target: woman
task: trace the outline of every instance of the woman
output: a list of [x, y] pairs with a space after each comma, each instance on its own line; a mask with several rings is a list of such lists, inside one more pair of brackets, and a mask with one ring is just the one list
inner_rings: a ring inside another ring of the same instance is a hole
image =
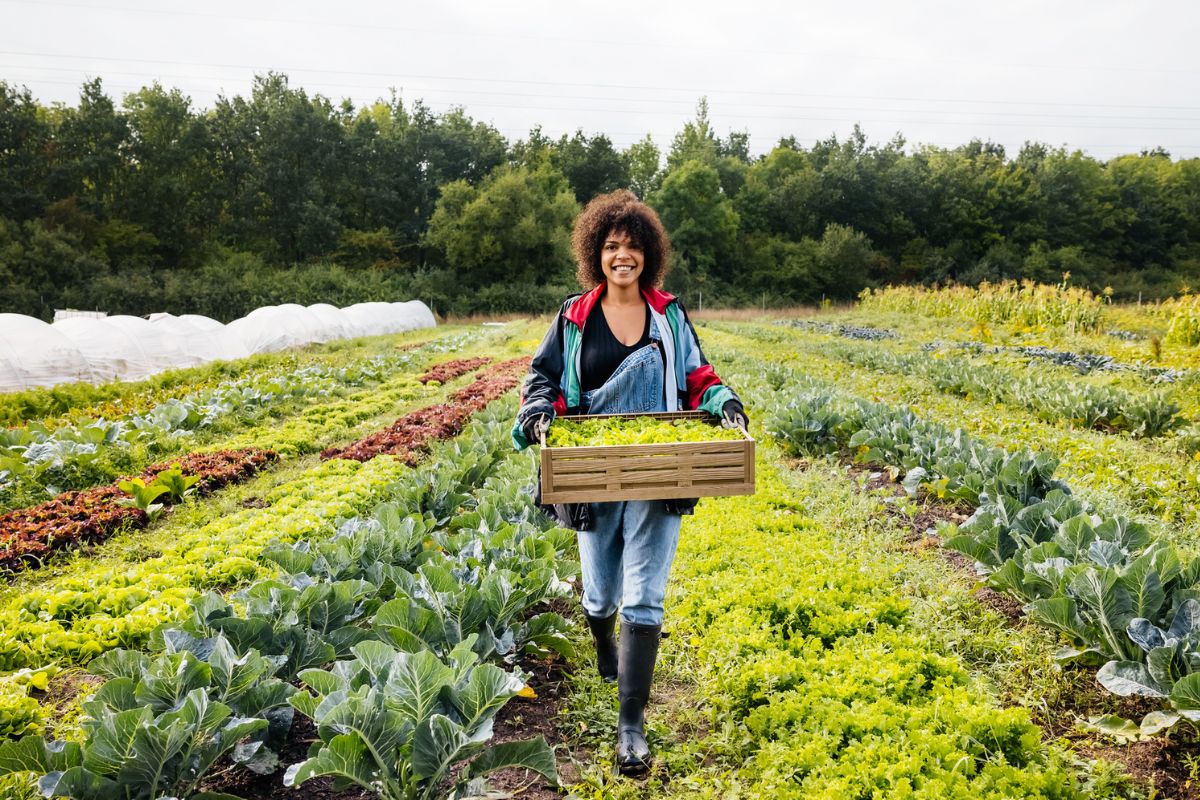
[[[587, 293], [567, 298], [532, 360], [513, 434], [518, 450], [538, 441], [555, 415], [702, 409], [724, 418], [724, 425], [745, 427], [747, 419], [736, 393], [723, 385], [701, 352], [696, 334], [678, 300], [658, 288], [669, 266], [669, 242], [657, 214], [628, 191], [621, 190], [592, 199], [576, 221], [573, 238], [578, 280]], [[644, 734], [644, 716], [660, 639], [666, 582], [678, 539], [682, 514], [693, 512], [694, 500], [627, 501], [548, 507], [563, 524], [577, 530], [584, 588], [582, 604], [596, 647], [599, 673], [607, 680], [617, 680], [620, 705], [617, 756], [621, 772], [638, 775], [648, 770], [650, 753]], [[614, 633], [618, 606], [623, 619], [619, 650]]]

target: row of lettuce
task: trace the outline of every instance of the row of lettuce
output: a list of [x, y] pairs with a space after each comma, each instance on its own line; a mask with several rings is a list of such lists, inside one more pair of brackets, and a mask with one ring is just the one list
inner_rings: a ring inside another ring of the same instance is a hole
[[503, 363], [509, 374], [503, 382], [489, 377], [476, 382], [487, 386], [484, 394], [468, 386], [451, 396], [451, 405], [458, 409], [458, 426], [440, 431], [426, 428], [421, 441], [409, 441], [410, 450], [361, 462], [333, 459], [309, 469], [263, 494], [255, 503], [196, 528], [181, 523], [162, 553], [128, 568], [80, 560], [80, 569], [55, 579], [48, 587], [24, 590], [0, 607], [0, 670], [39, 668], [49, 663], [83, 663], [111, 648], [142, 645], [157, 625], [178, 615], [190, 596], [206, 589], [228, 587], [263, 576], [256, 558], [270, 540], [295, 541], [318, 535], [338, 518], [361, 511], [383, 487], [399, 479], [416, 452], [424, 452], [434, 440], [456, 434], [471, 415], [513, 388], [516, 383], [511, 363]]
[[[910, 375], [870, 371], [854, 366], [832, 354], [832, 350], [769, 325], [753, 329], [744, 326], [710, 322], [705, 338], [733, 353], [767, 349], [775, 363], [785, 361], [794, 368], [846, 390], [850, 394], [914, 407], [923, 418], [938, 421], [951, 428], [960, 427], [995, 445], [1010, 447], [1018, 443], [1058, 455], [1062, 461], [1061, 471], [1081, 494], [1112, 513], [1147, 514], [1164, 520], [1188, 547], [1200, 543], [1200, 513], [1200, 461], [1177, 450], [1173, 439], [1147, 440], [1036, 420], [1026, 412], [995, 403], [935, 391], [929, 382]], [[768, 375], [774, 363], [761, 371]]]
[[[514, 387], [517, 378], [506, 375], [506, 381], [486, 377], [453, 394], [450, 403], [431, 407], [457, 409], [459, 424], [451, 431], [418, 426], [419, 437], [411, 437], [405, 452], [362, 463], [336, 459], [306, 470], [233, 512], [196, 527], [185, 521], [174, 528], [162, 552], [133, 566], [81, 560], [44, 586], [37, 585], [10, 596], [0, 607], [0, 669], [17, 672], [0, 680], [4, 698], [0, 703], [0, 735], [10, 735], [39, 727], [44, 710], [26, 696], [51, 665], [80, 664], [114, 648], [143, 646], [156, 626], [178, 617], [189, 599], [201, 590], [234, 586], [264, 575], [257, 555], [272, 540], [296, 541], [322, 534], [336, 519], [361, 511], [387, 485], [395, 481], [418, 454], [427, 451], [432, 442], [456, 434], [470, 416]], [[461, 371], [476, 367], [476, 363], [456, 366]], [[502, 364], [511, 374], [514, 364]]]
[[[1070, 486], [1054, 477], [1058, 461], [1050, 454], [992, 447], [960, 430], [922, 419], [909, 410], [848, 396], [829, 385], [800, 374], [776, 374], [784, 400], [770, 416], [766, 428], [792, 452], [810, 454], [849, 450], [858, 461], [896, 467], [906, 491], [972, 507], [974, 513], [961, 525], [945, 525], [940, 532], [947, 546], [974, 558], [989, 584], [1023, 599], [1027, 615], [1064, 633], [1072, 643], [1060, 656], [1102, 666], [1097, 676], [1104, 686], [1118, 695], [1140, 695], [1164, 700], [1164, 709], [1143, 719], [1140, 731], [1151, 735], [1183, 720], [1200, 720], [1200, 562], [1184, 560], [1164, 538], [1152, 536], [1145, 526], [1123, 517], [1100, 514], [1072, 495]], [[1135, 727], [1108, 720], [1130, 734]]]
[[181, 396], [166, 399], [149, 408], [108, 419], [77, 414], [55, 420], [25, 423], [0, 431], [0, 510], [19, 507], [65, 490], [89, 488], [144, 469], [151, 461], [172, 456], [214, 437], [225, 436], [261, 421], [316, 404], [355, 388], [387, 384], [398, 375], [411, 376], [413, 368], [427, 360], [432, 353], [459, 349], [471, 338], [469, 334], [443, 337], [410, 350], [359, 357], [342, 364], [312, 364], [285, 371], [256, 372]]
[[[1188, 419], [1178, 397], [1196, 391], [1197, 377], [1193, 372], [1176, 380], [1180, 386], [1166, 389], [1131, 389], [1083, 381], [1077, 375], [1063, 374], [1058, 370], [1015, 369], [998, 363], [956, 355], [951, 348], [931, 350], [928, 346], [914, 352], [848, 343], [820, 341], [823, 354], [871, 371], [916, 376], [944, 393], [992, 402], [1029, 412], [1040, 421], [1089, 428], [1141, 438], [1158, 438], [1183, 429], [1171, 442], [1190, 453], [1200, 450], [1200, 426]], [[1090, 369], [1095, 362], [1076, 353], [1044, 350], [1015, 349], [1021, 358], [1039, 359], [1078, 372], [1080, 363]], [[785, 337], [788, 342], [802, 344], [796, 337]], [[768, 335], [761, 329], [756, 330], [758, 336]]]
[[[222, 756], [255, 773], [277, 773], [296, 711], [313, 723], [317, 737], [306, 757], [286, 767], [288, 786], [327, 775], [385, 798], [436, 797], [446, 778], [479, 789], [478, 779], [493, 769], [518, 764], [555, 779], [555, 758], [544, 741], [491, 743], [492, 721], [500, 707], [526, 687], [516, 662], [522, 653], [569, 652], [567, 622], [544, 607], [548, 600], [571, 593], [570, 535], [537, 516], [523, 488], [533, 464], [527, 455], [509, 454], [508, 429], [514, 408], [507, 399], [482, 412], [462, 436], [441, 448], [426, 467], [392, 474], [370, 492], [369, 511], [340, 525], [333, 536], [315, 530], [260, 541], [250, 562], [257, 579], [228, 599], [214, 592], [189, 591], [171, 618], [144, 631], [140, 643], [148, 652], [119, 647], [91, 661], [88, 669], [108, 679], [86, 704], [82, 736], [77, 742], [49, 742], [36, 734], [0, 745], [0, 772], [40, 775], [40, 791], [48, 797], [186, 797], [213, 787], [211, 770]], [[338, 460], [319, 466], [365, 471], [375, 464], [396, 466], [387, 456], [362, 464]]]
[[758, 462], [758, 492], [753, 496], [710, 500], [688, 525], [674, 569], [671, 618], [675, 620], [672, 641], [685, 641], [695, 662], [700, 706], [712, 709], [712, 767], [688, 776], [673, 776], [670, 796], [717, 799], [722, 797], [823, 798], [870, 797], [953, 798], [995, 797], [1076, 798], [1085, 796], [1069, 758], [1047, 746], [1024, 708], [999, 708], [988, 687], [971, 676], [965, 665], [910, 619], [910, 601], [897, 593], [893, 565], [868, 543], [832, 531], [813, 519], [807, 492], [820, 492], [825, 476], [814, 476], [805, 492], [795, 492], [768, 450]]
[[[51, 500], [0, 515], [0, 569], [9, 571], [41, 565], [53, 551], [103, 541], [121, 530], [142, 527], [154, 521], [166, 505], [176, 504], [192, 492], [203, 496], [227, 484], [244, 480], [276, 461], [278, 452], [254, 447], [188, 453], [180, 458], [148, 467], [141, 476], [119, 480], [111, 485], [61, 493]], [[287, 422], [279, 435], [255, 428], [245, 432], [233, 442], [280, 441], [287, 458], [310, 451], [359, 421], [386, 413], [418, 394], [412, 387], [456, 378], [486, 363], [487, 359], [454, 359], [437, 365], [429, 372], [414, 379], [409, 373], [393, 376], [363, 397], [357, 393], [335, 402], [311, 407]], [[446, 438], [448, 432], [420, 430], [410, 443], [417, 452], [429, 438]], [[461, 401], [456, 394], [451, 404], [464, 419], [478, 407], [477, 403]], [[494, 388], [487, 396], [499, 396]]]

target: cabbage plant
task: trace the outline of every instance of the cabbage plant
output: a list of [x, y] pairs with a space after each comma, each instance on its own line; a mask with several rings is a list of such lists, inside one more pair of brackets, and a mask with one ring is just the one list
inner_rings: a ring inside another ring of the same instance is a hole
[[293, 695], [291, 705], [317, 723], [319, 740], [312, 745], [307, 760], [289, 767], [283, 780], [286, 786], [298, 786], [317, 776], [333, 776], [337, 788], [357, 785], [386, 800], [427, 800], [440, 795], [444, 781], [453, 771], [459, 788], [495, 770], [508, 767], [526, 767], [557, 783], [554, 753], [543, 738], [490, 745], [495, 713], [524, 687], [524, 681], [491, 664], [480, 664], [469, 638], [451, 651], [445, 662], [428, 649], [415, 653], [404, 652], [379, 642], [363, 642], [352, 648], [354, 659], [336, 662], [330, 670], [308, 669], [299, 675], [311, 691]]

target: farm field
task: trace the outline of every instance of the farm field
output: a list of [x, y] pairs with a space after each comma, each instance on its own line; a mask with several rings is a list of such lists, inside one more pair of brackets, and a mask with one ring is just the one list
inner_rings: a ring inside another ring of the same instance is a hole
[[587, 798], [1200, 798], [1200, 763], [1195, 756], [1200, 696], [1200, 344], [1171, 340], [1175, 309], [1109, 307], [1066, 290], [1042, 286], [1037, 296], [876, 293], [852, 308], [790, 314], [696, 315], [705, 355], [745, 400], [758, 450], [756, 495], [705, 499], [685, 521], [667, 598], [666, 631], [648, 719], [657, 761], [645, 781], [615, 776], [616, 688], [598, 678], [576, 598], [580, 590], [573, 533], [554, 526], [531, 502], [538, 454], [511, 448], [518, 385], [548, 320], [440, 328], [315, 348], [143, 385], [7, 398], [0, 537], [0, 796], [298, 798], [572, 797]]

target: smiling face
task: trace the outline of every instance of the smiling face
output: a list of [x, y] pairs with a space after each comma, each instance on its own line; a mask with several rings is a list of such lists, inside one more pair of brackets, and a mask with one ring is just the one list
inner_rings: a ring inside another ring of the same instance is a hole
[[644, 267], [645, 257], [643, 249], [632, 241], [625, 231], [613, 230], [607, 234], [600, 250], [600, 265], [605, 277], [611, 286], [623, 287], [637, 284]]

